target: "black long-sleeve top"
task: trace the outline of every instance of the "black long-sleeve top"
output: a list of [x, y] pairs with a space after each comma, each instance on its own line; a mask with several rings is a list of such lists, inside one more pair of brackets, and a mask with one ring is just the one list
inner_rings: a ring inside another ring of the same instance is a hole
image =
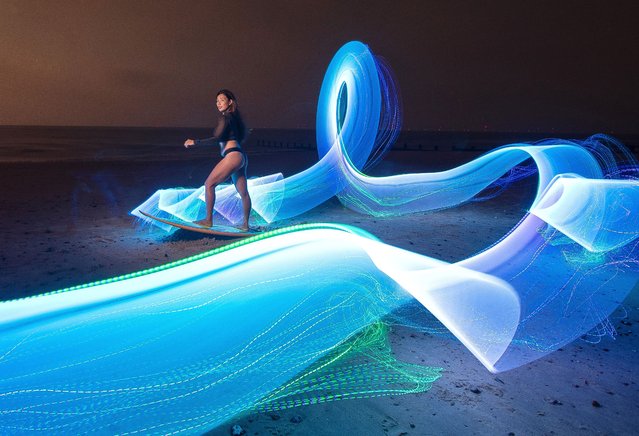
[[239, 144], [244, 138], [244, 128], [242, 120], [234, 113], [227, 111], [219, 114], [216, 126], [212, 137], [201, 139], [195, 139], [194, 141], [195, 145], [212, 145], [216, 143], [229, 141], [230, 140], [236, 140]]

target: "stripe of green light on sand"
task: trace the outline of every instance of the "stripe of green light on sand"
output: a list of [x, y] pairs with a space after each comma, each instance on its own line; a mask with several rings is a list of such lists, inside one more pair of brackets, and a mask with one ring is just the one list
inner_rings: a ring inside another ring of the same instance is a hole
[[[302, 405], [316, 404], [348, 399], [366, 398], [417, 393], [429, 390], [434, 382], [441, 377], [442, 368], [433, 367], [403, 362], [396, 359], [388, 341], [388, 327], [384, 321], [377, 321], [343, 342], [300, 374], [266, 396], [254, 405], [254, 410], [260, 412], [279, 411]], [[353, 368], [357, 370], [357, 374], [352, 373]], [[326, 394], [332, 390], [335, 394]]]
[[125, 280], [150, 274], [176, 267], [201, 259], [219, 254], [235, 248], [261, 240], [289, 233], [308, 230], [321, 229], [332, 229], [339, 230], [377, 240], [373, 235], [359, 228], [342, 224], [330, 223], [310, 223], [308, 224], [300, 224], [273, 230], [222, 246], [206, 252], [155, 267], [115, 277], [92, 282], [86, 284], [78, 285], [25, 297], [21, 297], [3, 301], [5, 302], [23, 300], [77, 290]]

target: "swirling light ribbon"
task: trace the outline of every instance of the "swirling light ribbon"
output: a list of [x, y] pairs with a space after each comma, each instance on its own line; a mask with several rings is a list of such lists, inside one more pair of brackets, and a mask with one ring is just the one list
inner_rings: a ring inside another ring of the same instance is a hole
[[[337, 52], [326, 73], [318, 106], [318, 164], [287, 179], [277, 175], [251, 181], [250, 189], [256, 211], [267, 223], [299, 214], [337, 194], [344, 204], [362, 212], [386, 215], [452, 207], [472, 198], [524, 160], [532, 158], [539, 172], [539, 186], [529, 214], [504, 238], [477, 255], [452, 264], [386, 245], [358, 229], [330, 223], [280, 229], [166, 266], [61, 291], [0, 304], [0, 424], [5, 431], [72, 432], [98, 430], [112, 433], [197, 432], [219, 425], [239, 412], [260, 406], [305, 404], [289, 398], [309, 392], [307, 374], [321, 387], [323, 400], [338, 399], [347, 372], [333, 372], [330, 377], [316, 376], [346, 352], [368, 326], [413, 301], [418, 301], [458, 338], [492, 372], [502, 371], [530, 362], [599, 327], [637, 283], [637, 253], [639, 185], [633, 177], [637, 167], [623, 169], [624, 178], [615, 178], [618, 168], [599, 145], [600, 136], [583, 143], [555, 140], [538, 145], [515, 144], [498, 149], [457, 168], [437, 173], [371, 178], [361, 172], [370, 154], [392, 135], [379, 135], [380, 124], [398, 120], [383, 113], [386, 89], [378, 63], [364, 44], [351, 41]], [[137, 209], [193, 220], [202, 209], [199, 190], [161, 190]], [[216, 211], [232, 222], [238, 219], [238, 204], [231, 187], [222, 187]], [[416, 384], [424, 389], [439, 376], [436, 370], [422, 372]]]

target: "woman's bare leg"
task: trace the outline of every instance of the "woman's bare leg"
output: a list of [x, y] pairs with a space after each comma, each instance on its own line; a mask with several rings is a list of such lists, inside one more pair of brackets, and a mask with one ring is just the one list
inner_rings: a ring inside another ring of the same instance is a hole
[[242, 201], [243, 211], [243, 221], [242, 230], [249, 230], [249, 218], [252, 206], [252, 202], [247, 188], [247, 179], [243, 169], [239, 169], [241, 170], [232, 175], [233, 182], [237, 191], [240, 196]]
[[193, 222], [201, 226], [210, 227], [212, 226], [212, 218], [215, 201], [215, 188], [227, 179], [242, 165], [243, 157], [238, 153], [231, 153], [223, 158], [213, 169], [205, 182], [206, 217], [204, 219]]

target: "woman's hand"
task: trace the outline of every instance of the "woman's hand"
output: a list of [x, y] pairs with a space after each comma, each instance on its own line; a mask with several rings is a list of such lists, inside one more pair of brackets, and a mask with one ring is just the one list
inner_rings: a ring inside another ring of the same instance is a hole
[[188, 148], [195, 145], [195, 143], [193, 139], [187, 139], [184, 143], [184, 147], [187, 148]]

